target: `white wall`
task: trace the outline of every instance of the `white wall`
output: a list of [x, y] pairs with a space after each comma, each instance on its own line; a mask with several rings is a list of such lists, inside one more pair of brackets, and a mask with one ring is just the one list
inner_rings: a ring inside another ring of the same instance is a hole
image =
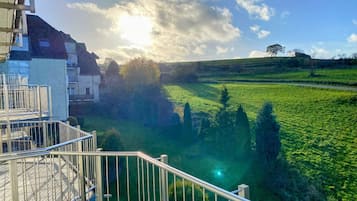
[[58, 120], [66, 120], [69, 114], [68, 109], [69, 100], [68, 102], [67, 81], [66, 60], [62, 59], [50, 59], [34, 58], [30, 61], [29, 84], [47, 85], [51, 87], [52, 101], [52, 113], [53, 119]]
[[90, 90], [90, 94], [93, 94], [94, 96], [94, 102], [99, 102], [100, 98], [99, 97], [99, 89], [100, 79], [100, 75], [80, 75], [78, 79], [78, 92], [76, 92], [80, 95], [85, 95], [86, 93], [86, 88], [89, 88]]

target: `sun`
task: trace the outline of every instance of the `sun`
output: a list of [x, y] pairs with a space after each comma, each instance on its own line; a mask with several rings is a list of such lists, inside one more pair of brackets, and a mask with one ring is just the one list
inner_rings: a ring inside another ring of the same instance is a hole
[[138, 16], [124, 15], [119, 17], [119, 27], [121, 35], [120, 35], [122, 39], [127, 40], [131, 45], [138, 46], [142, 48], [146, 47], [151, 45], [152, 41], [152, 39], [151, 35], [153, 26], [150, 18], [145, 16]]

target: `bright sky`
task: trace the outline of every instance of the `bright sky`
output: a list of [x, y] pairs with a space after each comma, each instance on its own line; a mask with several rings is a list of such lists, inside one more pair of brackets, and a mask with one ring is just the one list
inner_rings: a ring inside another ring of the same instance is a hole
[[133, 57], [144, 56], [160, 61], [205, 60], [231, 58], [257, 57], [265, 55], [266, 46], [276, 43], [283, 45], [287, 51], [294, 49], [299, 49], [316, 58], [329, 58], [343, 54], [349, 56], [357, 51], [357, 0], [223, 0], [55, 0], [36, 0], [36, 13], [57, 29], [72, 35], [78, 41], [85, 42], [90, 51], [93, 51], [103, 59], [109, 57], [123, 63]]

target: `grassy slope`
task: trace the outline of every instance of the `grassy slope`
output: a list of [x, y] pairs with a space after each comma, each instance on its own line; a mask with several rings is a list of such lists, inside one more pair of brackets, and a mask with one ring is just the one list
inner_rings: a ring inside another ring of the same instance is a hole
[[283, 80], [288, 81], [301, 81], [310, 82], [327, 83], [331, 83], [351, 85], [357, 85], [357, 68], [353, 68], [351, 69], [319, 69], [314, 72], [319, 76], [313, 77], [309, 77], [310, 70], [302, 70], [295, 72], [274, 73], [254, 74], [234, 74], [227, 72], [224, 74], [218, 76], [214, 75], [207, 74], [201, 77], [201, 81], [220, 81], [231, 80], [231, 81], [235, 80], [239, 81], [240, 80], [266, 80], [279, 81]]
[[[282, 128], [281, 138], [285, 155], [288, 161], [299, 169], [305, 175], [312, 179], [316, 182], [322, 184], [328, 192], [337, 191], [340, 196], [344, 198], [343, 200], [357, 200], [357, 181], [357, 152], [357, 130], [356, 126], [357, 120], [357, 112], [356, 93], [351, 92], [327, 90], [312, 88], [303, 88], [299, 87], [282, 85], [254, 84], [240, 84], [226, 84], [232, 97], [230, 103], [236, 106], [241, 103], [246, 110], [250, 120], [254, 120], [259, 109], [264, 101], [270, 101], [274, 104], [274, 109]], [[186, 85], [169, 85], [165, 87], [168, 94], [175, 103], [182, 104], [187, 101], [190, 103], [194, 111], [204, 111], [212, 114], [218, 109], [219, 105], [217, 99], [222, 85], [210, 84], [188, 84]]]
[[[140, 150], [156, 158], [161, 154], [168, 154], [170, 164], [195, 176], [209, 182], [229, 190], [234, 190], [238, 184], [245, 183], [251, 185], [251, 198], [255, 200], [275, 201], [279, 200], [276, 196], [269, 192], [265, 186], [261, 186], [261, 178], [264, 174], [255, 168], [254, 161], [245, 160], [241, 161], [219, 158], [206, 154], [204, 146], [197, 144], [190, 145], [172, 136], [168, 133], [163, 134], [156, 130], [144, 127], [132, 122], [114, 120], [107, 117], [87, 116], [85, 119], [85, 124], [83, 128], [88, 131], [97, 130], [99, 145], [103, 137], [104, 131], [111, 128], [115, 128], [120, 131], [122, 142], [126, 150], [130, 150], [135, 151]], [[223, 175], [217, 176], [214, 170], [220, 170]]]

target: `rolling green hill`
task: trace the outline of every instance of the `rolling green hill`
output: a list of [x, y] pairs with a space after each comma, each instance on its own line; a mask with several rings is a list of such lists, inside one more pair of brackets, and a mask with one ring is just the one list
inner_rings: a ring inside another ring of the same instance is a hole
[[[208, 82], [233, 81], [278, 81], [301, 82], [309, 82], [329, 84], [357, 85], [357, 61], [351, 59], [329, 60], [312, 59], [304, 57], [268, 57], [264, 58], [257, 58], [235, 59], [210, 61], [188, 62], [173, 63], [161, 64], [160, 66], [162, 73], [162, 80], [170, 82], [170, 79], [184, 72], [189, 72], [196, 75], [199, 81]], [[314, 71], [313, 75], [309, 74]]]
[[315, 76], [310, 76], [310, 70], [304, 69], [299, 69], [293, 72], [273, 73], [247, 74], [232, 73], [228, 72], [217, 75], [207, 74], [201, 74], [199, 78], [200, 82], [214, 82], [237, 81], [256, 81], [285, 82], [304, 82], [326, 84], [335, 84], [344, 85], [357, 86], [357, 68], [351, 68], [347, 69], [315, 69]]

